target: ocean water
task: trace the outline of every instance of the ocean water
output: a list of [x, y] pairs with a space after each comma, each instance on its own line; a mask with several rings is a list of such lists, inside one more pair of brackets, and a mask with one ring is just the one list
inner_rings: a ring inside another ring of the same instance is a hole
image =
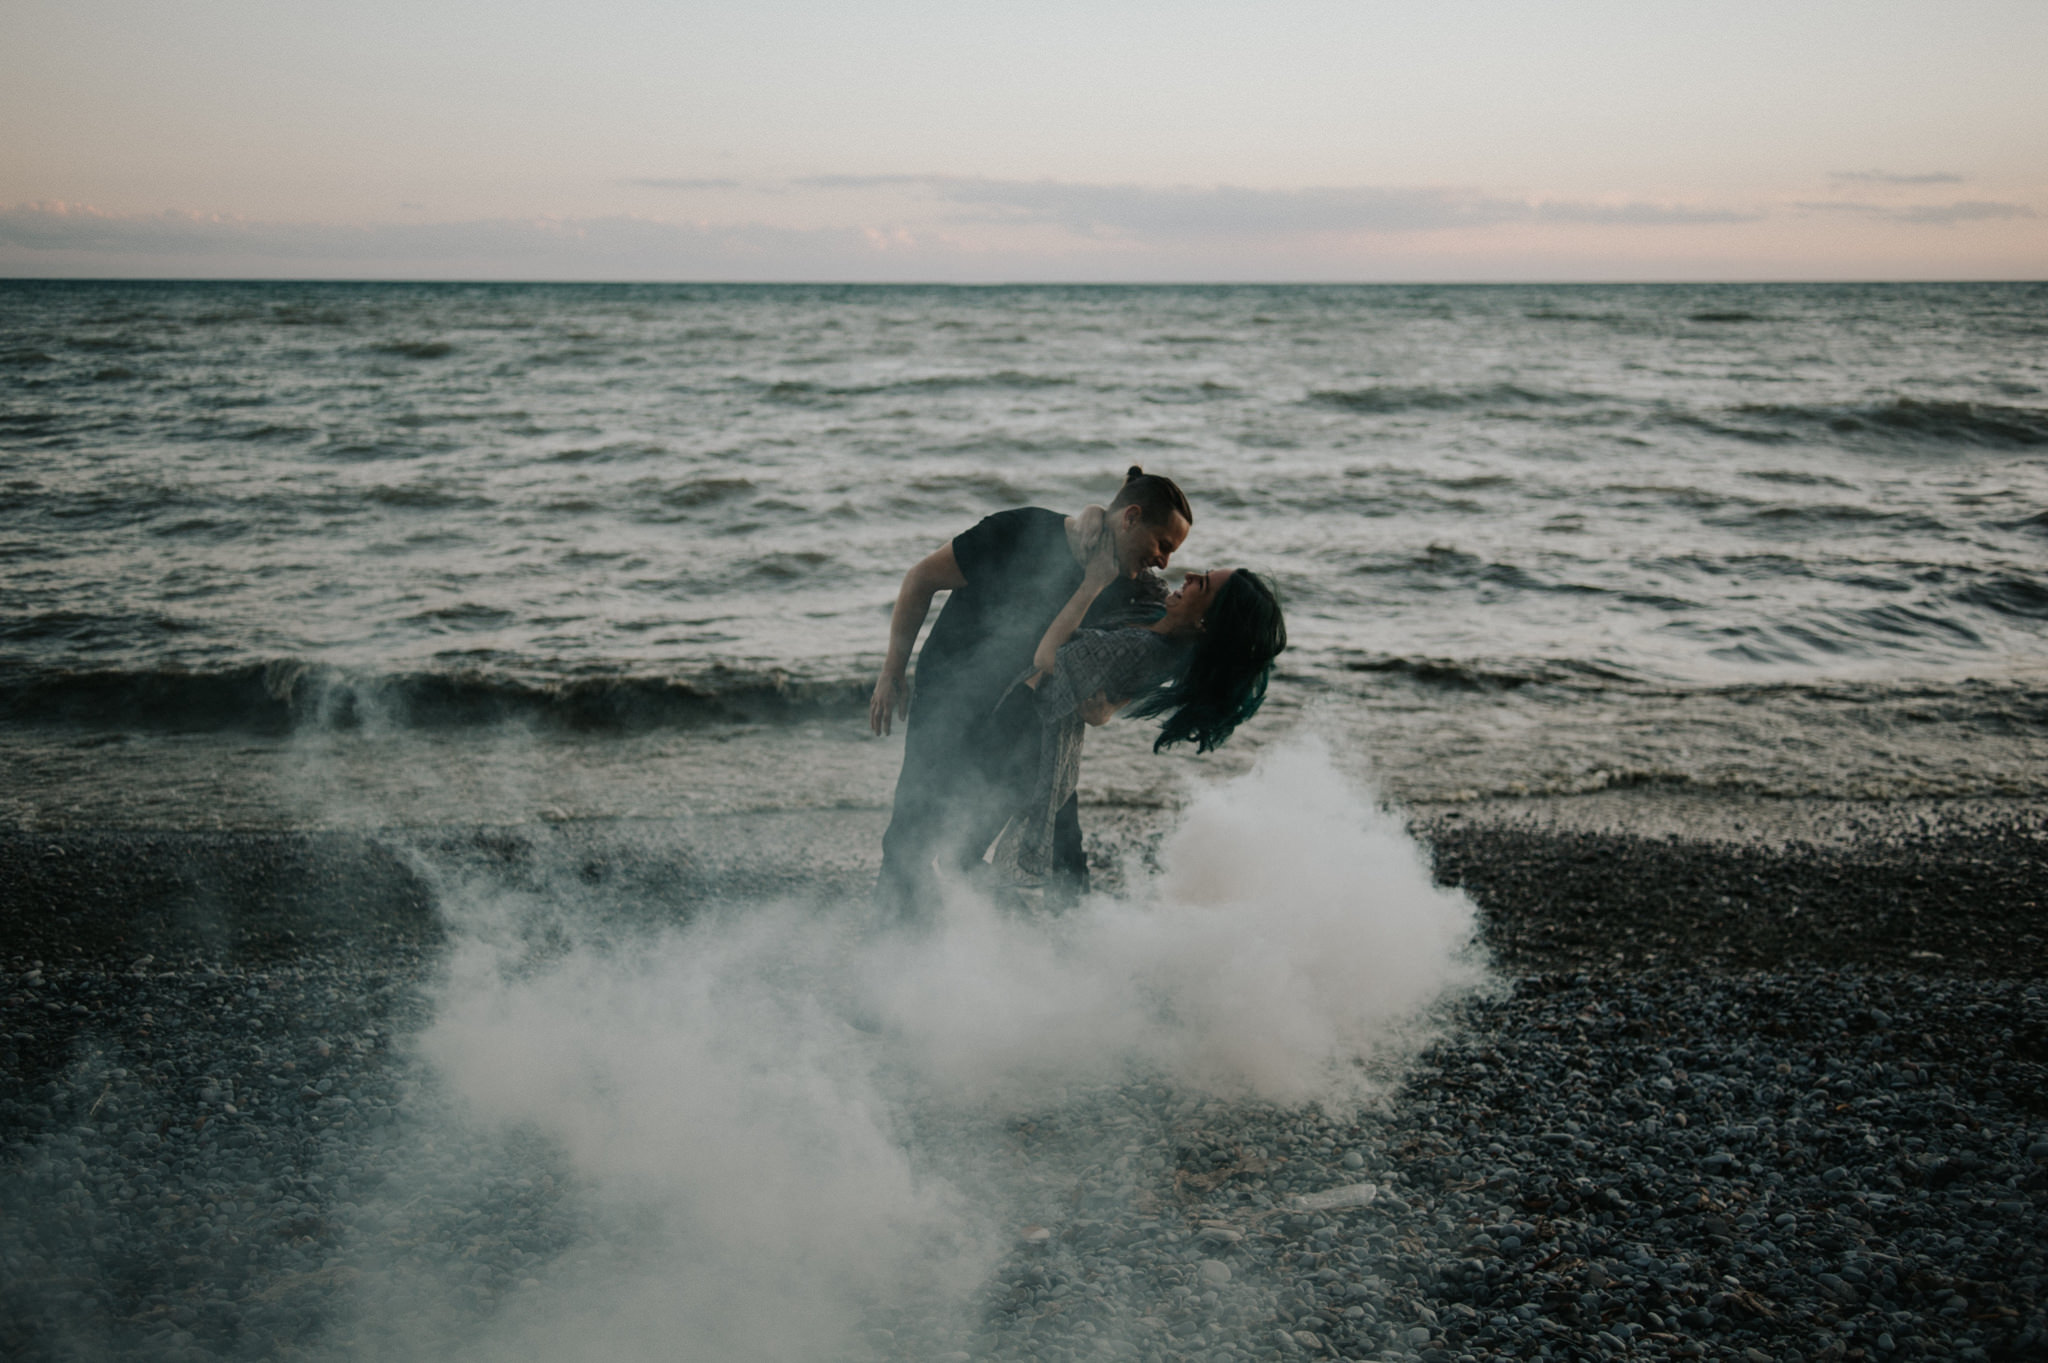
[[[397, 799], [381, 765], [471, 770], [469, 789], [519, 787], [569, 813], [646, 813], [698, 794], [718, 808], [886, 800], [891, 746], [863, 739], [862, 711], [903, 569], [988, 511], [1106, 501], [1131, 462], [1180, 480], [1198, 515], [1176, 567], [1255, 565], [1280, 583], [1293, 638], [1272, 703], [1230, 762], [1292, 727], [1316, 726], [1405, 799], [1569, 793], [1631, 784], [1851, 796], [2042, 794], [2048, 771], [2048, 285], [1011, 288], [37, 283], [0, 283], [0, 733], [17, 776], [14, 819], [119, 818], [116, 793], [156, 783], [143, 822], [232, 794], [236, 783], [203, 776], [234, 752], [246, 775], [318, 754], [366, 818]], [[1136, 725], [1110, 726], [1088, 792], [1097, 803], [1170, 801], [1189, 767], [1150, 759]], [[265, 776], [263, 804], [308, 806]]]

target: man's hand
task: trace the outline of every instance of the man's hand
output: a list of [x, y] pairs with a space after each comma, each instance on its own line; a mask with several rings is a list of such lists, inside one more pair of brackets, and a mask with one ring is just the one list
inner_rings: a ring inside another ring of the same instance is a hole
[[1113, 701], [1107, 696], [1106, 691], [1099, 691], [1082, 703], [1080, 709], [1083, 718], [1088, 725], [1098, 727], [1108, 722], [1121, 709], [1124, 702], [1120, 700]]
[[879, 679], [870, 700], [870, 723], [872, 732], [881, 737], [890, 734], [894, 718], [905, 716], [912, 691], [905, 678], [912, 650], [935, 593], [942, 590], [956, 590], [967, 585], [950, 541], [916, 564], [906, 573], [891, 611], [889, 645]]
[[879, 737], [891, 734], [893, 720], [906, 715], [909, 696], [909, 688], [902, 674], [885, 671], [878, 680], [871, 697], [869, 714], [871, 731]]

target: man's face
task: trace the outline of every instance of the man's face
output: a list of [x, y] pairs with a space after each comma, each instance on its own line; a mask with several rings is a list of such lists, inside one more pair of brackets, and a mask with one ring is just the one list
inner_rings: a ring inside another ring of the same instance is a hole
[[1141, 508], [1130, 506], [1122, 509], [1116, 527], [1116, 544], [1119, 564], [1126, 576], [1134, 577], [1146, 569], [1164, 570], [1190, 531], [1189, 520], [1174, 512], [1162, 524], [1143, 521]]

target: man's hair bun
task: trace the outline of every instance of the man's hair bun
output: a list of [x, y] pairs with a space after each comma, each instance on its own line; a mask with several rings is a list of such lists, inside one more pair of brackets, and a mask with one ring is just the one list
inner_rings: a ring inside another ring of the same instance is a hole
[[1109, 505], [1109, 510], [1114, 513], [1132, 505], [1141, 507], [1143, 521], [1153, 524], [1164, 524], [1177, 514], [1193, 524], [1192, 510], [1185, 495], [1173, 481], [1162, 476], [1145, 474], [1139, 465], [1132, 465], [1123, 484]]

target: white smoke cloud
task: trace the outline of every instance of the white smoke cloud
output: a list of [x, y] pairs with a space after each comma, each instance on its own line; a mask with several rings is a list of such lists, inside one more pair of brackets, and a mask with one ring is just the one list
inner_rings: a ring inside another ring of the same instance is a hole
[[[1344, 782], [1318, 744], [1272, 750], [1251, 774], [1201, 794], [1129, 899], [1094, 898], [1063, 917], [1002, 913], [963, 888], [928, 932], [876, 931], [863, 911], [777, 906], [740, 907], [655, 936], [605, 938], [560, 884], [514, 894], [484, 878], [444, 890], [459, 947], [421, 1051], [477, 1127], [535, 1132], [561, 1153], [597, 1233], [634, 1248], [599, 1272], [547, 1271], [467, 1345], [478, 1358], [781, 1360], [858, 1354], [860, 1324], [878, 1307], [907, 1313], [924, 1342], [960, 1337], [954, 1319], [1011, 1243], [1025, 1210], [1003, 1202], [996, 1180], [968, 1176], [1006, 1159], [994, 1134], [1008, 1115], [1058, 1113], [1070, 1092], [1131, 1079], [1163, 1080], [1185, 1095], [1336, 1107], [1363, 1102], [1424, 1033], [1431, 1005], [1480, 983], [1469, 900], [1432, 885], [1424, 859], [1397, 822]], [[420, 1327], [416, 1352], [449, 1356], [447, 1332]], [[380, 1319], [405, 1315], [369, 1295], [365, 1305]]]
[[1404, 1023], [1446, 990], [1477, 978], [1459, 954], [1474, 928], [1468, 901], [1434, 886], [1425, 862], [1396, 819], [1359, 799], [1318, 744], [1292, 744], [1268, 752], [1251, 775], [1197, 796], [1160, 854], [1165, 871], [1129, 900], [1098, 898], [1053, 927], [1000, 914], [969, 893], [957, 897], [945, 932], [905, 953], [889, 952], [870, 961], [875, 1001], [922, 1072], [965, 1096], [1028, 1101], [1050, 1086], [1115, 1078], [1133, 1070], [1163, 1074], [1181, 1086], [1222, 1097], [1287, 1103], [1359, 1101], [1371, 1087], [1356, 1059], [1405, 1040]]

